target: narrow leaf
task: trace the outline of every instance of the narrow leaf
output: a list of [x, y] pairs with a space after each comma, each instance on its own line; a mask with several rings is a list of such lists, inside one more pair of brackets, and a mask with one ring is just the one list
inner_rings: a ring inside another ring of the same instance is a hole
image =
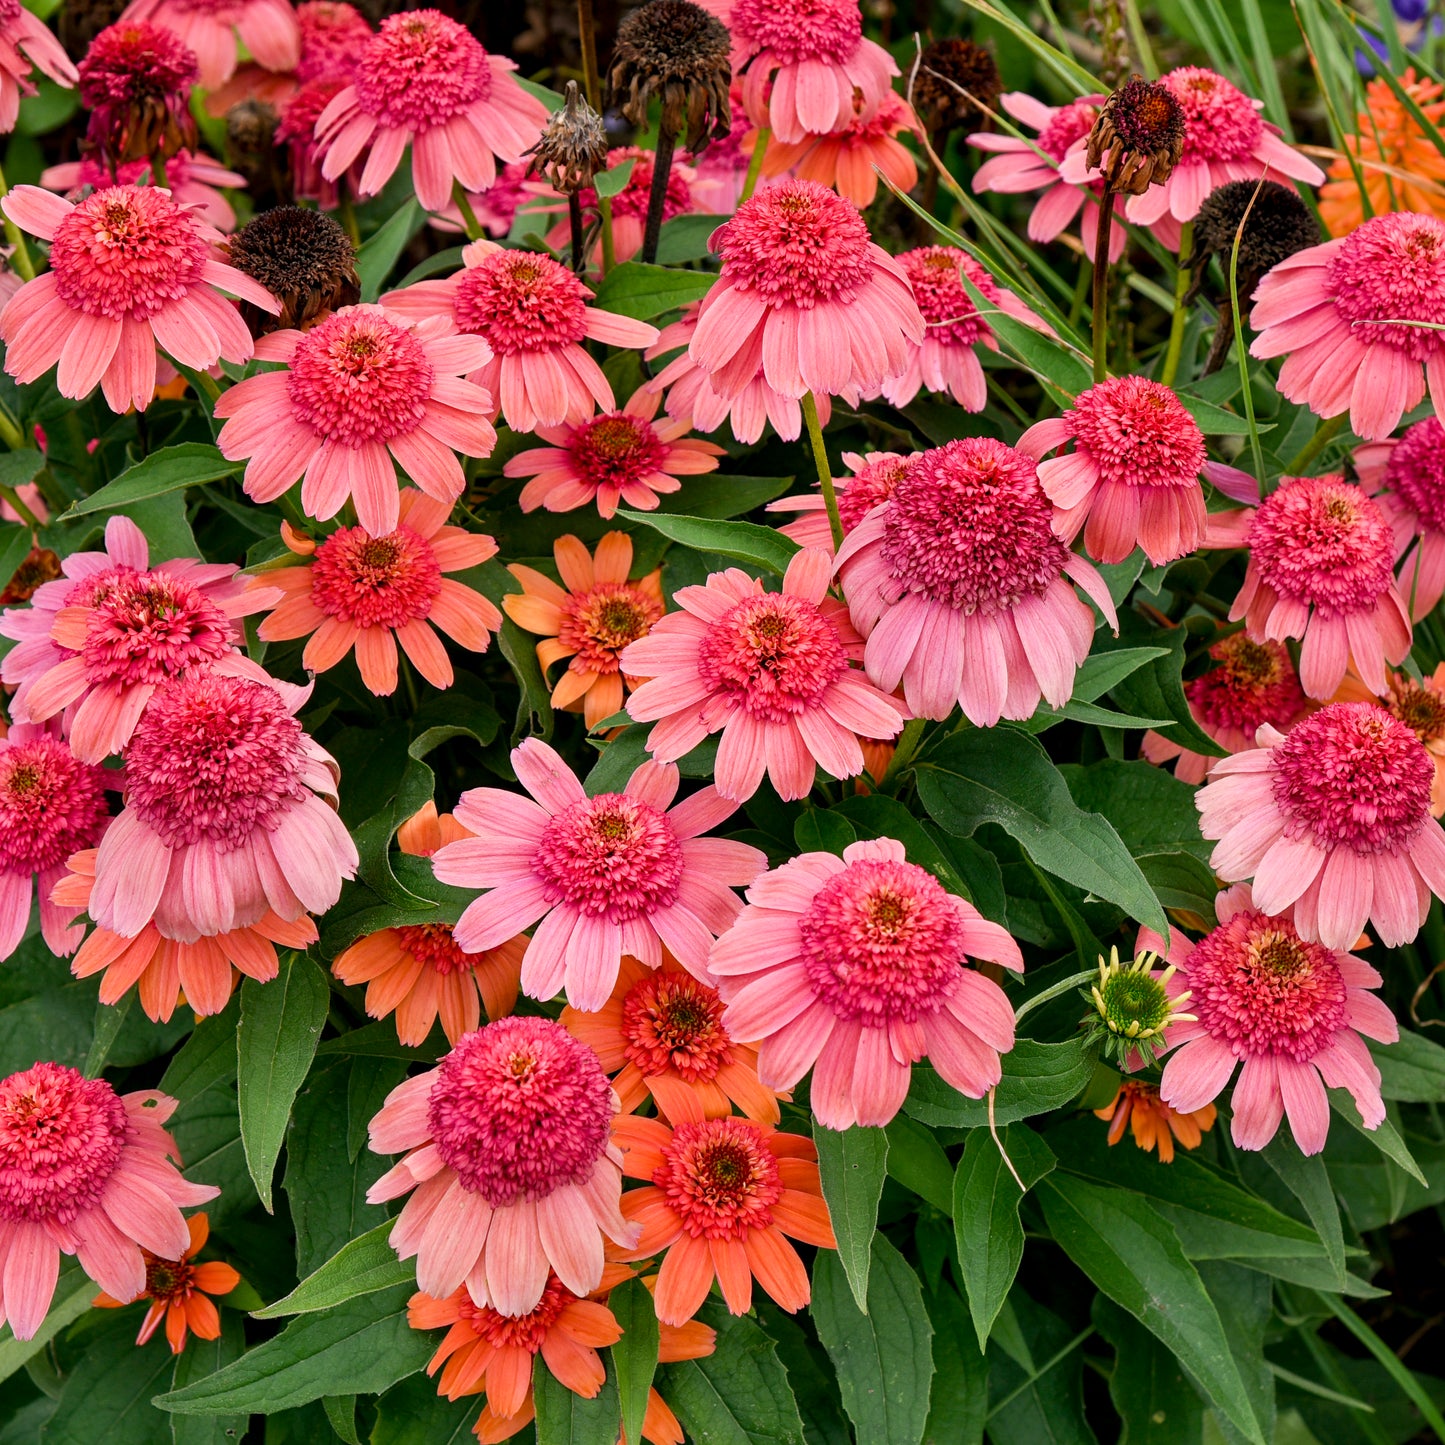
[[612, 1290], [607, 1303], [624, 1334], [611, 1350], [620, 1402], [623, 1431], [628, 1441], [641, 1440], [643, 1420], [658, 1362], [659, 1330], [653, 1298], [639, 1279], [633, 1279]]
[[829, 1210], [838, 1246], [838, 1256], [858, 1308], [866, 1314], [872, 1246], [889, 1151], [888, 1137], [882, 1128], [854, 1127], [842, 1132], [825, 1128], [815, 1121], [812, 1132], [817, 1149], [823, 1194]]
[[792, 557], [799, 549], [797, 544], [772, 528], [746, 522], [728, 521], [620, 509], [616, 516], [626, 521], [651, 527], [673, 541], [697, 550], [725, 555], [781, 576]]
[[61, 520], [123, 508], [182, 489], [239, 474], [244, 463], [227, 461], [214, 445], [189, 442], [159, 449], [124, 471], [97, 491], [73, 504]]
[[269, 1319], [330, 1309], [360, 1296], [396, 1286], [414, 1278], [414, 1265], [399, 1261], [388, 1241], [393, 1222], [389, 1221], [349, 1242], [282, 1299], [253, 1312], [254, 1318]]

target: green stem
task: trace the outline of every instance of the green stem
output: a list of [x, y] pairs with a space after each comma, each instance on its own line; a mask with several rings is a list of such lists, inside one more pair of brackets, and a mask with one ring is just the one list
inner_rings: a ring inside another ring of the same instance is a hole
[[152, 183], [158, 188], [170, 190], [164, 159], [158, 154], [151, 158]]
[[31, 528], [32, 532], [38, 531], [42, 524], [39, 519], [20, 497], [16, 488], [0, 484], [0, 497], [4, 498], [21, 518]]
[[1093, 378], [1096, 385], [1107, 379], [1107, 329], [1109, 252], [1113, 220], [1114, 196], [1106, 180], [1099, 202], [1101, 211], [1097, 234], [1093, 278]]
[[894, 750], [883, 776], [878, 782], [878, 791], [885, 794], [909, 764], [918, 751], [927, 719], [914, 717], [904, 727], [897, 739]]
[[754, 147], [745, 179], [744, 186], [739, 199], [739, 205], [750, 198], [754, 192], [761, 174], [761, 169], [771, 136], [770, 128], [764, 127], [756, 132]]
[[1015, 1012], [1015, 1024], [1022, 1020], [1024, 1016], [1036, 1008], [1062, 995], [1091, 982], [1097, 982], [1099, 971], [1095, 968], [1072, 975], [1038, 994], [1022, 1002]]
[[345, 190], [344, 183], [338, 186], [338, 212], [343, 226], [354, 248], [359, 248], [361, 244], [359, 228], [350, 197]]
[[815, 400], [812, 391], [807, 391], [801, 399], [802, 412], [808, 431], [816, 468], [828, 516], [835, 552], [842, 548], [844, 537], [844, 531], [839, 510], [836, 492], [827, 455]]
[[207, 371], [197, 369], [193, 374], [195, 382], [213, 405], [220, 399], [221, 391], [219, 385]]
[[469, 241], [476, 241], [482, 238], [483, 230], [468, 199], [460, 180], [454, 180], [453, 189], [453, 199], [461, 215], [465, 232]]
[[1347, 420], [1348, 413], [1342, 413], [1319, 423], [1311, 439], [1301, 451], [1285, 465], [1284, 474], [1290, 476], [1296, 476], [1318, 456], [1343, 427]]
[[615, 266], [616, 260], [611, 198], [598, 196], [601, 237], [601, 271], [604, 276]]
[[1431, 1397], [1385, 1342], [1348, 1306], [1338, 1297], [1323, 1291], [1316, 1291], [1316, 1297], [1374, 1357], [1398, 1387], [1416, 1407], [1440, 1441], [1445, 1442], [1445, 1419]]
[[26, 444], [18, 424], [4, 407], [0, 405], [0, 439], [10, 451], [22, 450]]
[[[7, 216], [3, 216], [3, 227], [7, 241], [14, 248], [10, 261], [11, 267], [25, 282], [35, 279], [36, 272], [23, 234], [17, 225]], [[2, 171], [0, 171], [0, 200], [8, 193], [8, 188]]]
[[1258, 186], [1235, 233], [1231, 249], [1228, 279], [1230, 312], [1232, 318], [1236, 359], [1241, 383], [1242, 400], [1249, 430], [1250, 443], [1256, 479], [1262, 491], [1264, 487], [1264, 465], [1263, 450], [1255, 413], [1249, 369], [1249, 347], [1240, 323], [1239, 256], [1244, 231], [1259, 191]]
[[1193, 246], [1193, 221], [1184, 223], [1181, 229], [1174, 293], [1174, 305], [1166, 354], [1160, 380], [1166, 386], [1172, 386], [1176, 377], [1182, 354], [1182, 348], [1188, 313], [1184, 300], [1190, 281], [1190, 270], [1185, 260]]

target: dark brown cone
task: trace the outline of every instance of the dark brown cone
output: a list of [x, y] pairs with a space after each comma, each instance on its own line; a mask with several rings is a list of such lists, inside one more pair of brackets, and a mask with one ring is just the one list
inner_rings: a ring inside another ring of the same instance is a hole
[[257, 281], [282, 303], [281, 315], [274, 317], [243, 301], [240, 310], [254, 337], [282, 328], [306, 329], [334, 310], [358, 303], [361, 294], [353, 247], [344, 232], [329, 216], [314, 210], [286, 206], [263, 212], [233, 236], [229, 244], [229, 263]]
[[1185, 121], [1181, 106], [1165, 85], [1135, 76], [1108, 97], [1087, 139], [1086, 156], [1090, 167], [1100, 169], [1111, 191], [1118, 194], [1142, 195], [1151, 186], [1166, 181], [1181, 157], [1185, 136]]
[[683, 136], [683, 148], [695, 154], [711, 140], [728, 134], [731, 128], [729, 89], [732, 75], [729, 32], [715, 16], [689, 0], [650, 0], [620, 24], [608, 79], [609, 104], [616, 105], [635, 126], [646, 127], [649, 102], [655, 97], [661, 101], [661, 131], [673, 137]]
[[995, 60], [987, 48], [970, 40], [954, 37], [930, 43], [921, 53], [912, 92], [912, 99], [921, 119], [931, 132], [939, 134], [988, 124], [1002, 86]]

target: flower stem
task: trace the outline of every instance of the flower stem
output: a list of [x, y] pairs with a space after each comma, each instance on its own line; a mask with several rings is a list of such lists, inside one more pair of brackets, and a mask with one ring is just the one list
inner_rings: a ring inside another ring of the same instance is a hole
[[616, 265], [616, 260], [611, 198], [598, 196], [598, 206], [600, 221], [601, 263], [601, 272], [604, 276]]
[[640, 261], [653, 264], [656, 258], [676, 140], [676, 136], [663, 128], [659, 133], [656, 146]]
[[878, 793], [887, 793], [892, 785], [916, 755], [927, 720], [923, 718], [913, 718], [904, 727], [897, 739], [894, 750], [883, 776], [878, 783]]
[[25, 441], [17, 421], [12, 417], [4, 406], [0, 404], [0, 441], [4, 442], [6, 448], [11, 451], [22, 450], [25, 446]]
[[1015, 1012], [1015, 1021], [1016, 1025], [1027, 1014], [1036, 1008], [1054, 999], [1098, 978], [1098, 968], [1093, 968], [1070, 976], [1021, 1003]]
[[1284, 474], [1288, 476], [1300, 475], [1305, 467], [1309, 465], [1325, 448], [1342, 429], [1348, 417], [1348, 413], [1342, 413], [1323, 421], [1319, 424], [1310, 440], [1301, 451], [1285, 465]]
[[753, 195], [761, 175], [761, 169], [771, 136], [769, 127], [763, 127], [756, 132], [753, 151], [746, 176], [743, 189], [739, 198], [739, 206]]
[[1107, 179], [1099, 199], [1100, 217], [1097, 232], [1093, 279], [1093, 379], [1097, 385], [1107, 379], [1107, 329], [1109, 252], [1113, 220], [1114, 196]]
[[0, 485], [0, 495], [15, 511], [18, 516], [31, 528], [32, 532], [38, 531], [42, 524], [37, 516], [20, 497], [16, 488], [8, 486]]
[[338, 212], [344, 229], [354, 248], [359, 248], [361, 244], [359, 228], [351, 200], [343, 185], [338, 185]]
[[601, 113], [595, 23], [592, 0], [578, 0], [579, 39], [583, 72], [584, 89], [589, 106]]
[[568, 192], [568, 204], [571, 239], [571, 250], [572, 270], [579, 275], [584, 274], [586, 267], [586, 258], [584, 242], [584, 224], [580, 196], [576, 189]]
[[1165, 386], [1173, 386], [1182, 355], [1182, 348], [1188, 313], [1184, 299], [1189, 287], [1191, 274], [1186, 259], [1192, 249], [1193, 239], [1193, 221], [1182, 224], [1174, 293], [1174, 305], [1166, 354], [1160, 380]]
[[816, 468], [828, 516], [835, 552], [843, 546], [844, 533], [834, 485], [814, 396], [810, 389], [801, 399], [802, 412], [808, 431]]
[[483, 230], [468, 199], [460, 180], [454, 179], [453, 188], [453, 199], [461, 215], [465, 232], [469, 241], [476, 241], [482, 238]]
[[[8, 215], [3, 215], [3, 227], [7, 241], [14, 248], [10, 261], [11, 267], [25, 281], [33, 280], [36, 274], [23, 233]], [[0, 200], [8, 193], [8, 188], [2, 171], [0, 171]]]
[[152, 176], [152, 183], [156, 188], [170, 190], [164, 159], [161, 155], [155, 154], [150, 161]]

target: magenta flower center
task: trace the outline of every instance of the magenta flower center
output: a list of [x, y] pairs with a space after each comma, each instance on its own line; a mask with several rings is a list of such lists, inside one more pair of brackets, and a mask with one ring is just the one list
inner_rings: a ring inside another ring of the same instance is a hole
[[148, 101], [184, 101], [199, 74], [196, 56], [170, 30], [142, 21], [118, 23], [99, 32], [78, 67], [80, 99], [87, 107], [136, 105]]
[[1385, 472], [1385, 484], [1401, 502], [1416, 514], [1418, 529], [1424, 532], [1445, 532], [1445, 431], [1438, 419], [1432, 416], [1408, 428], [1391, 451]]
[[448, 924], [400, 925], [396, 929], [399, 946], [425, 967], [442, 976], [472, 971], [480, 960], [480, 956], [463, 952], [454, 940], [452, 925]]
[[962, 281], [960, 272], [988, 301], [997, 304], [1000, 291], [989, 273], [963, 251], [943, 246], [929, 246], [907, 252], [898, 257], [913, 287], [915, 298], [928, 326], [928, 336], [944, 345], [970, 346], [993, 335], [992, 330], [979, 314]]
[[570, 436], [568, 448], [574, 467], [584, 485], [595, 488], [612, 487], [621, 488], [645, 482], [662, 468], [668, 450], [648, 420], [625, 412], [611, 412], [577, 426]]
[[1313, 478], [1287, 478], [1259, 507], [1249, 533], [1250, 555], [1262, 581], [1281, 596], [1319, 609], [1326, 615], [1371, 612], [1393, 583], [1394, 536], [1377, 503], [1357, 487], [1337, 475]]
[[485, 50], [463, 26], [434, 10], [426, 9], [389, 16], [365, 48], [357, 64], [355, 86], [361, 109], [384, 127], [424, 132], [442, 125], [487, 98], [493, 84]]
[[102, 768], [78, 762], [65, 743], [47, 736], [0, 749], [0, 871], [13, 874], [29, 874], [58, 865], [76, 851], [95, 845], [109, 815]]
[[855, 0], [737, 0], [728, 23], [733, 35], [753, 52], [767, 51], [778, 64], [791, 65], [801, 60], [848, 61], [856, 51], [862, 39], [862, 16]]
[[351, 73], [372, 36], [371, 28], [365, 19], [352, 5], [335, 0], [309, 0], [297, 7], [296, 16], [301, 35], [301, 56], [296, 69], [297, 80], [303, 84], [314, 79]]
[[645, 801], [620, 793], [606, 793], [571, 804], [549, 820], [532, 865], [545, 884], [549, 903], [566, 902], [582, 912], [626, 922], [673, 903], [684, 867], [682, 847], [665, 813]]
[[1057, 162], [1061, 162], [1071, 147], [1079, 140], [1088, 135], [1098, 117], [1098, 106], [1084, 101], [1075, 101], [1058, 108], [1038, 136], [1037, 145]]
[[1296, 674], [1283, 645], [1274, 641], [1256, 642], [1242, 632], [1213, 645], [1209, 653], [1217, 665], [1184, 687], [1191, 707], [1206, 728], [1213, 731], [1238, 730], [1251, 739], [1259, 726], [1268, 723], [1282, 729], [1304, 706], [1304, 698]]
[[271, 686], [211, 673], [193, 674], [155, 695], [141, 717], [126, 754], [125, 803], [171, 848], [207, 841], [223, 854], [244, 846], [257, 830], [273, 830], [283, 815], [308, 794], [300, 779], [305, 760], [303, 731]]
[[1249, 156], [1263, 139], [1264, 123], [1248, 97], [1216, 72], [1196, 67], [1182, 67], [1163, 77], [1162, 82], [1178, 101], [1184, 113], [1185, 133], [1183, 156], [1184, 161], [1233, 161]]
[[441, 589], [441, 569], [430, 542], [406, 526], [376, 539], [359, 527], [341, 527], [318, 547], [311, 569], [312, 600], [323, 613], [360, 626], [396, 628], [416, 619], [426, 619]]
[[710, 689], [727, 695], [748, 714], [763, 721], [781, 722], [818, 706], [828, 688], [847, 670], [847, 659], [836, 628], [811, 605], [787, 594], [767, 594], [742, 600], [708, 628], [699, 648], [698, 672]]
[[199, 590], [159, 569], [145, 573], [119, 573], [99, 593], [86, 618], [86, 637], [82, 654], [88, 679], [94, 684], [152, 685], [182, 676], [190, 669], [213, 663], [231, 651], [236, 630], [223, 612]]
[[501, 356], [557, 348], [581, 341], [585, 334], [587, 290], [571, 272], [548, 256], [532, 252], [502, 251], [487, 256], [477, 265], [463, 271], [454, 297], [454, 315], [460, 331], [485, 336], [494, 352]]
[[1022, 453], [990, 438], [967, 438], [920, 454], [898, 483], [884, 511], [883, 557], [900, 592], [918, 593], [967, 614], [1006, 611], [1023, 598], [1042, 594], [1060, 575], [1070, 552], [1051, 530], [1052, 509], [1039, 484], [1035, 463]]
[[654, 597], [629, 584], [600, 583], [583, 593], [570, 595], [562, 606], [563, 618], [558, 634], [559, 642], [577, 652], [570, 664], [572, 670], [607, 675], [620, 671], [619, 654], [631, 642], [645, 635], [662, 614], [662, 607]]
[[1302, 941], [1289, 921], [1255, 912], [1238, 913], [1207, 935], [1190, 955], [1186, 969], [1192, 995], [1189, 1007], [1211, 1037], [1226, 1043], [1242, 1058], [1280, 1055], [1305, 1063], [1330, 1045], [1347, 1020], [1347, 990], [1334, 954], [1322, 944]]
[[632, 987], [624, 999], [621, 1026], [625, 1056], [646, 1078], [675, 1072], [689, 1082], [713, 1080], [721, 1068], [733, 1060], [732, 1042], [722, 1023], [723, 1006], [717, 992], [685, 974], [672, 972], [648, 974]]
[[853, 529], [873, 507], [887, 501], [915, 459], [889, 453], [878, 453], [868, 457], [864, 465], [838, 489], [839, 511], [845, 534]]
[[378, 307], [356, 307], [337, 312], [306, 333], [295, 349], [286, 385], [296, 416], [321, 436], [350, 449], [410, 433], [424, 420], [435, 372], [420, 343], [410, 331], [387, 318]]
[[882, 1027], [895, 1020], [910, 1021], [939, 1009], [955, 986], [964, 957], [959, 916], [950, 897], [930, 874], [917, 865], [889, 860], [866, 860], [852, 863], [819, 891], [800, 921], [803, 960], [814, 994], [841, 1018], [857, 1021], [866, 1027]]
[[1340, 314], [1351, 324], [1353, 336], [1364, 345], [1388, 345], [1423, 363], [1441, 352], [1441, 333], [1408, 322], [1445, 323], [1445, 222], [1424, 214], [1398, 213], [1373, 217], [1351, 232], [1327, 265], [1325, 281]]
[[853, 204], [812, 182], [785, 178], [744, 203], [722, 228], [718, 246], [723, 259], [723, 274], [738, 290], [756, 292], [759, 300], [773, 307], [789, 305], [806, 309], [830, 301], [849, 302], [870, 279], [873, 267], [868, 230]]
[[521, 1348], [534, 1356], [540, 1352], [548, 1334], [557, 1322], [563, 1310], [579, 1298], [550, 1273], [540, 1302], [526, 1315], [504, 1316], [489, 1306], [477, 1306], [465, 1289], [459, 1293], [457, 1306], [460, 1319], [466, 1323], [477, 1337], [495, 1349]]
[[783, 1186], [778, 1165], [759, 1126], [743, 1118], [731, 1117], [677, 1125], [670, 1142], [663, 1149], [663, 1165], [653, 1174], [653, 1182], [666, 1195], [666, 1201], [691, 1237], [715, 1240], [742, 1240], [751, 1232], [772, 1226], [772, 1207], [782, 1198]]
[[1430, 756], [1410, 727], [1371, 702], [1331, 704], [1296, 725], [1273, 750], [1273, 788], [1277, 805], [1287, 821], [1287, 837], [1309, 836], [1323, 849], [1345, 846], [1361, 854], [1396, 853], [1408, 847], [1423, 826], [1432, 825], [1428, 811], [1435, 768]]
[[48, 1062], [42, 1062], [0, 1081], [0, 1219], [8, 1223], [35, 1222], [71, 1223], [81, 1212], [95, 1207], [119, 1160], [129, 1130], [124, 1105], [104, 1079], [87, 1080], [75, 1069]]
[[114, 320], [129, 316], [143, 322], [179, 300], [203, 281], [203, 270], [209, 258], [207, 244], [193, 215], [157, 188], [120, 185], [94, 191], [58, 223], [49, 257], [57, 293], [70, 308]]
[[1077, 445], [1095, 464], [1103, 481], [1117, 484], [1166, 487], [1195, 487], [1206, 458], [1206, 446], [1197, 424], [1170, 388], [1135, 375], [1107, 380], [1078, 395], [1069, 421], [1074, 426]]
[[546, 1197], [562, 1186], [587, 1183], [607, 1148], [615, 1098], [595, 1053], [549, 1019], [512, 1016], [465, 1035], [441, 1063], [428, 1101], [428, 1122], [439, 1156], [455, 1171], [464, 1188], [479, 1195], [493, 1208]]

